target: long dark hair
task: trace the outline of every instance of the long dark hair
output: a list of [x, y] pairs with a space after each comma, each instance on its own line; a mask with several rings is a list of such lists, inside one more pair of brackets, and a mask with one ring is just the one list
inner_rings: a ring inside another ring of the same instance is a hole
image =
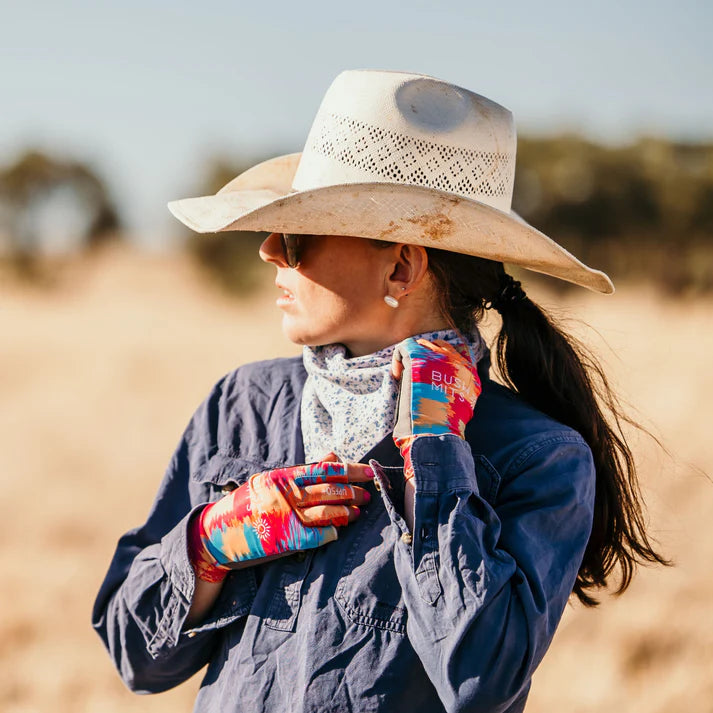
[[[442, 313], [456, 330], [467, 333], [481, 321], [487, 307], [496, 306], [502, 317], [502, 327], [495, 344], [495, 357], [498, 368], [506, 384], [534, 407], [579, 432], [591, 448], [596, 471], [594, 515], [593, 527], [573, 591], [584, 605], [594, 606], [598, 604], [591, 591], [606, 587], [614, 570], [619, 569], [618, 595], [628, 587], [638, 563], [669, 564], [653, 547], [647, 535], [635, 463], [622, 429], [622, 423], [636, 425], [623, 411], [598, 361], [586, 348], [559, 328], [548, 315], [513, 284], [502, 263], [427, 247], [430, 271], [436, 282]], [[499, 299], [507, 285], [505, 299]]]

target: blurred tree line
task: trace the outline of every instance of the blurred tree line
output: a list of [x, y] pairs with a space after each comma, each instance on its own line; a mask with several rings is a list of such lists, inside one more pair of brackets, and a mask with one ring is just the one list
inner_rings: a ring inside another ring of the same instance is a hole
[[70, 253], [93, 248], [109, 240], [121, 228], [118, 213], [101, 178], [90, 168], [81, 162], [57, 158], [38, 151], [30, 150], [18, 157], [13, 163], [0, 170], [0, 254], [23, 272], [34, 276], [39, 262], [43, 257]]
[[[544, 138], [521, 138], [519, 143], [513, 208], [529, 222], [565, 246], [585, 262], [608, 272], [616, 282], [631, 280], [652, 280], [672, 294], [713, 292], [713, 143], [686, 143], [646, 137], [628, 145], [616, 147], [596, 144], [574, 134]], [[115, 235], [122, 222], [101, 178], [82, 163], [56, 159], [38, 152], [28, 152], [0, 171], [0, 252], [25, 262], [45, 254], [92, 248]], [[237, 294], [251, 290], [268, 275], [255, 254], [265, 234], [232, 232], [204, 235], [185, 232], [185, 248], [219, 285]], [[193, 188], [192, 195], [210, 195], [237, 175], [259, 161], [207, 160], [205, 176]]]
[[521, 138], [518, 147], [518, 160], [513, 208], [537, 228], [555, 239], [585, 262], [608, 272], [615, 282], [632, 279], [652, 279], [670, 293], [713, 291], [713, 144], [678, 143], [662, 139], [644, 138], [630, 145], [619, 147], [601, 146], [574, 135], [546, 139]]

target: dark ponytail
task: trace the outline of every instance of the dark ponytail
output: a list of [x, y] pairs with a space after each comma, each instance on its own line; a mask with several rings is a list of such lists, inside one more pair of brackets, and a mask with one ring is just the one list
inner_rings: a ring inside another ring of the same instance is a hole
[[495, 307], [502, 315], [502, 326], [495, 347], [497, 365], [506, 384], [534, 407], [579, 432], [591, 448], [596, 471], [596, 485], [593, 527], [573, 591], [585, 605], [593, 606], [598, 603], [591, 591], [606, 587], [611, 573], [618, 568], [620, 577], [616, 593], [621, 593], [628, 587], [638, 563], [668, 563], [653, 547], [647, 536], [635, 464], [622, 430], [622, 422], [634, 424], [623, 412], [601, 366], [587, 349], [562, 331], [519, 287], [504, 270], [503, 264], [485, 259], [428, 248], [429, 268], [437, 284], [442, 312], [456, 329], [468, 333], [483, 318], [485, 308]]

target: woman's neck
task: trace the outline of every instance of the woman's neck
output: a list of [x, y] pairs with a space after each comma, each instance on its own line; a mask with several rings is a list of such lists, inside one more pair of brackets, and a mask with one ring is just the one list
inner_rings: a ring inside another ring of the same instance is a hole
[[352, 341], [344, 345], [350, 357], [358, 357], [373, 353], [392, 345], [396, 344], [413, 335], [449, 329], [450, 325], [442, 317], [432, 318], [401, 324], [398, 329], [383, 333], [362, 341]]

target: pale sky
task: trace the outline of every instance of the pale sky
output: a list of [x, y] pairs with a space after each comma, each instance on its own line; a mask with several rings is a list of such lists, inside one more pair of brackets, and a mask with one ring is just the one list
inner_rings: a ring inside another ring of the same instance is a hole
[[324, 91], [340, 70], [354, 68], [380, 68], [428, 73], [490, 97], [513, 111], [520, 133], [574, 129], [600, 140], [620, 142], [642, 133], [657, 133], [680, 139], [713, 139], [713, 3], [697, 0], [658, 2], [600, 0], [595, 3], [518, 1], [489, 3], [460, 0], [438, 3], [381, 0], [293, 2], [166, 2], [127, 0], [115, 3], [37, 0], [27, 3], [0, 0], [0, 164], [10, 163], [22, 149], [37, 147], [90, 162], [106, 180], [130, 228], [142, 237], [168, 235], [176, 228], [164, 205], [170, 199], [195, 194], [207, 154], [261, 158], [265, 152], [300, 151]]

